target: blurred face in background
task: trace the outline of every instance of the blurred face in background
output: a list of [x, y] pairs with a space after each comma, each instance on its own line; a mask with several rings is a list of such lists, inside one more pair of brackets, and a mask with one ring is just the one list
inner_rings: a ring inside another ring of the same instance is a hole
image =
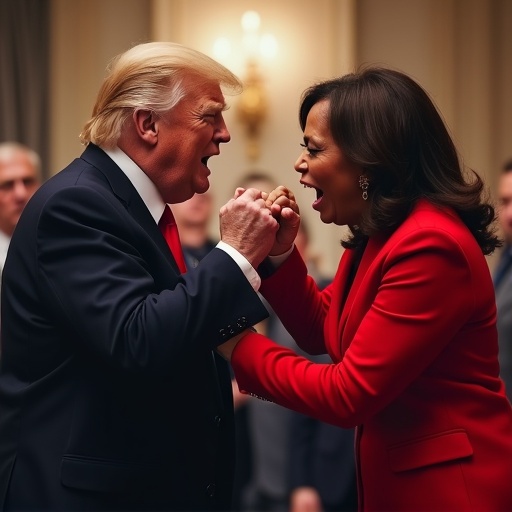
[[212, 214], [213, 200], [211, 193], [196, 194], [184, 202], [173, 204], [171, 208], [178, 226], [186, 226], [190, 225], [195, 226], [200, 226], [207, 225]]
[[13, 233], [22, 212], [28, 201], [38, 187], [40, 182], [38, 172], [30, 158], [23, 151], [14, 150], [4, 153], [0, 157], [0, 230], [10, 237]]
[[501, 228], [503, 232], [503, 236], [508, 244], [512, 244], [512, 170], [501, 175], [498, 190], [498, 201], [499, 205], [498, 210], [498, 216]]

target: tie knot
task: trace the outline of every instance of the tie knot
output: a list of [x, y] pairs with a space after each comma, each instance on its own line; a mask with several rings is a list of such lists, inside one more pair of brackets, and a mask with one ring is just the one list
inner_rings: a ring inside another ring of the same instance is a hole
[[164, 209], [163, 213], [158, 223], [159, 227], [162, 227], [175, 224], [175, 220], [171, 210], [169, 206], [167, 204]]

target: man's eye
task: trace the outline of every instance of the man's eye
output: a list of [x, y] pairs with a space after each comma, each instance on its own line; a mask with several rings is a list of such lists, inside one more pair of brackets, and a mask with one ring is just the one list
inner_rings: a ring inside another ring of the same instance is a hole
[[306, 149], [308, 153], [312, 156], [314, 156], [320, 152], [322, 150], [312, 148], [307, 146], [306, 144], [302, 144], [301, 142], [300, 146], [305, 149]]
[[203, 121], [209, 124], [214, 124], [216, 121], [216, 115], [214, 114], [203, 114], [202, 119], [203, 117]]

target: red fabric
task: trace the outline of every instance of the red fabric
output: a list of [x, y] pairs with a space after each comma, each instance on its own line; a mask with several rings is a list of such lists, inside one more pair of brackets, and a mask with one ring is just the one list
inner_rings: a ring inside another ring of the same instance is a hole
[[166, 205], [163, 213], [158, 225], [182, 274], [186, 272], [186, 268], [185, 261], [180, 241], [178, 229], [172, 212], [168, 205]]
[[343, 254], [338, 271], [331, 286], [321, 292], [309, 277], [297, 251], [270, 277], [263, 280], [260, 290], [301, 348], [314, 353], [329, 352], [334, 364], [316, 364], [258, 334], [246, 335], [233, 351], [231, 363], [240, 389], [327, 422], [343, 427], [357, 427], [356, 452], [361, 511], [407, 511], [418, 510], [485, 511], [512, 510], [512, 410], [498, 374], [494, 292], [487, 264], [471, 234], [455, 215], [422, 201], [390, 238], [370, 238], [349, 293], [345, 287], [354, 253], [349, 249]]

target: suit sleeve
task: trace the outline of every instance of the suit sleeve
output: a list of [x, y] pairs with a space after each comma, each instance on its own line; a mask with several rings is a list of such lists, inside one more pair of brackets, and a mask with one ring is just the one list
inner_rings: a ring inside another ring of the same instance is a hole
[[[380, 281], [375, 298], [355, 331], [342, 360], [332, 364], [316, 364], [287, 350], [258, 334], [250, 334], [243, 338], [233, 352], [232, 363], [238, 383], [241, 389], [326, 422], [343, 427], [351, 427], [361, 424], [391, 402], [424, 371], [446, 347], [473, 314], [476, 296], [479, 292], [479, 285], [474, 279], [465, 254], [455, 237], [439, 229], [423, 229], [403, 237], [389, 253], [381, 269]], [[296, 324], [307, 325], [310, 319], [314, 324], [319, 310], [317, 295], [313, 295], [313, 302], [311, 306], [303, 298], [311, 293], [307, 287], [286, 296]], [[295, 275], [288, 273], [287, 279], [292, 287]], [[455, 300], [449, 290], [457, 290], [457, 300]]]
[[49, 198], [40, 216], [37, 231], [37, 260], [39, 276], [39, 289], [46, 299], [49, 311], [58, 318], [57, 325], [64, 325], [71, 342], [117, 366], [133, 371], [167, 373], [172, 365], [213, 348], [238, 332], [266, 317], [267, 313], [258, 296], [234, 261], [222, 251], [215, 249], [204, 259], [199, 267], [181, 277], [177, 275], [157, 245], [113, 196], [111, 201], [106, 200], [105, 195], [90, 188], [76, 186], [62, 190]]

